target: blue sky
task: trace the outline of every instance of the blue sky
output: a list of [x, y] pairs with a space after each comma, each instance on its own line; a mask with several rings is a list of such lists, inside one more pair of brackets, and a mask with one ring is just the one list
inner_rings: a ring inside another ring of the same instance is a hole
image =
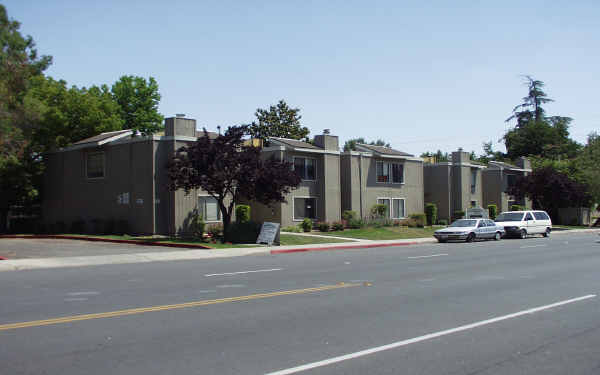
[[326, 128], [340, 137], [340, 147], [348, 138], [384, 139], [398, 149], [417, 154], [430, 150], [452, 151], [460, 147], [480, 153], [482, 142], [493, 140], [495, 149], [505, 149], [497, 142], [509, 127], [504, 121], [526, 93], [522, 75], [527, 74], [546, 82], [546, 92], [556, 101], [546, 106], [549, 114], [574, 117], [570, 135], [581, 143], [591, 131], [600, 131], [600, 107], [596, 89], [600, 86], [600, 1], [361, 1], [81, 1], [4, 0], [9, 16], [23, 23], [20, 31], [33, 37], [41, 54], [53, 55], [54, 63], [47, 73], [77, 86], [110, 84], [125, 74], [156, 77], [162, 96], [160, 111], [167, 117], [181, 112], [209, 129], [253, 121], [256, 108], [265, 108], [281, 99], [301, 109], [303, 123], [316, 135]]

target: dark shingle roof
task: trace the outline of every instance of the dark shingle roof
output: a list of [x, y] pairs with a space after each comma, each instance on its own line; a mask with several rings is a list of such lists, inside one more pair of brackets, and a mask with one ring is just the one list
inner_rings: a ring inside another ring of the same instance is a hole
[[370, 150], [377, 153], [387, 155], [398, 156], [413, 157], [414, 155], [382, 146], [369, 145], [365, 144], [358, 144], [356, 145], [369, 150]]
[[93, 143], [100, 142], [109, 138], [124, 134], [131, 132], [130, 128], [125, 130], [122, 130], [110, 132], [102, 133], [98, 135], [84, 139], [74, 143], [74, 145], [77, 145], [89, 143]]
[[490, 163], [495, 164], [501, 167], [509, 169], [522, 169], [522, 168], [508, 163], [496, 161], [493, 161]]
[[323, 148], [320, 148], [309, 143], [297, 140], [294, 140], [285, 138], [271, 137], [271, 139], [295, 148], [302, 148], [317, 149], [321, 150]]

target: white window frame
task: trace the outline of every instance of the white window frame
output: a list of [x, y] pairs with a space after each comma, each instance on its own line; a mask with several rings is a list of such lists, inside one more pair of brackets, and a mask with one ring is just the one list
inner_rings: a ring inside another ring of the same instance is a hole
[[[394, 220], [397, 219], [403, 219], [407, 218], [406, 213], [406, 199], [404, 198], [391, 198], [391, 204], [392, 202], [390, 209], [390, 218]], [[393, 201], [395, 200], [399, 200], [403, 201], [403, 208], [404, 216], [402, 217], [393, 217]]]
[[[84, 154], [85, 156], [85, 176], [87, 180], [97, 180], [104, 179], [106, 176], [106, 156], [104, 151], [96, 151], [94, 152], [88, 152]], [[88, 174], [88, 157], [92, 155], [96, 155], [97, 154], [101, 154], [102, 156], [102, 176], [100, 177], [89, 177]]]
[[292, 221], [295, 222], [301, 222], [306, 218], [296, 218], [295, 215], [295, 199], [314, 199], [314, 204], [315, 218], [310, 218], [308, 219], [314, 220], [318, 220], [318, 214], [317, 207], [318, 197], [314, 196], [294, 196], [292, 199]]
[[381, 200], [389, 200], [390, 204], [388, 206], [388, 218], [391, 218], [392, 210], [392, 198], [388, 197], [377, 197], [376, 200], [376, 204], [383, 204], [378, 202]]
[[292, 164], [293, 166], [293, 170], [295, 170], [296, 165], [295, 161], [297, 158], [300, 159], [304, 159], [304, 166], [305, 172], [307, 169], [306, 162], [307, 158], [313, 160], [314, 166], [314, 179], [306, 179], [302, 178], [302, 181], [308, 181], [313, 182], [317, 180], [317, 159], [315, 158], [300, 156], [295, 156], [294, 155]]
[[204, 211], [203, 207], [201, 210], [199, 203], [199, 198], [211, 198], [216, 200], [217, 199], [212, 196], [207, 194], [198, 194], [196, 204], [196, 206], [199, 212], [202, 216], [202, 220], [206, 223], [222, 223], [222, 215], [217, 202], [217, 220], [206, 220], [206, 218], [204, 215]]
[[[376, 163], [375, 179], [377, 184], [385, 184], [404, 185], [405, 183], [405, 165], [404, 163], [384, 161], [379, 161], [379, 159]], [[384, 181], [379, 181], [378, 177], [378, 164], [382, 163], [380, 164], [387, 165], [388, 175], [388, 181], [382, 182]], [[402, 166], [402, 182], [393, 182], [394, 178], [393, 174], [393, 170], [392, 166], [393, 164], [397, 164]]]

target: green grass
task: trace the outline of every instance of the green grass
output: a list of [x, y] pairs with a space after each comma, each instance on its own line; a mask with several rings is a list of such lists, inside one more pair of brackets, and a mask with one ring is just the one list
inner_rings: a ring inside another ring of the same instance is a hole
[[282, 246], [287, 245], [300, 245], [311, 244], [330, 243], [334, 243], [353, 242], [349, 240], [344, 240], [332, 238], [330, 239], [319, 237], [297, 236], [297, 235], [281, 233], [280, 238], [280, 243]]
[[347, 229], [343, 231], [339, 231], [320, 233], [320, 234], [333, 236], [354, 238], [358, 239], [379, 240], [408, 239], [413, 238], [424, 238], [431, 237], [437, 228], [433, 228], [429, 227], [423, 228], [393, 227], [366, 227], [359, 229]]

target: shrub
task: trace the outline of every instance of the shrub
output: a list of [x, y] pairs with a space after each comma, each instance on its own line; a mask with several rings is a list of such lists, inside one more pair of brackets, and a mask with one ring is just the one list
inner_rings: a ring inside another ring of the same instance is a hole
[[453, 221], [455, 220], [464, 218], [465, 214], [465, 212], [461, 210], [455, 210], [453, 216]]
[[343, 222], [339, 221], [337, 221], [332, 223], [332, 231], [342, 231], [344, 230], [344, 226]]
[[520, 205], [514, 204], [510, 206], [510, 211], [522, 211], [523, 209], [524, 208]]
[[394, 220], [392, 224], [392, 225], [396, 227], [401, 225], [401, 221], [399, 220]]
[[215, 240], [221, 237], [223, 232], [223, 225], [219, 223], [220, 224], [212, 224], [207, 226], [206, 229], [207, 234], [214, 240]]
[[433, 203], [427, 203], [425, 206], [425, 212], [427, 223], [427, 225], [431, 226], [432, 225], [436, 222], [437, 218], [437, 206]]
[[391, 227], [393, 225], [393, 221], [390, 219], [385, 219], [382, 221], [382, 225], [385, 227]]
[[371, 215], [375, 218], [380, 218], [385, 217], [387, 212], [388, 212], [388, 206], [384, 204], [376, 204], [372, 206], [370, 211]]
[[330, 224], [327, 222], [320, 222], [318, 225], [319, 230], [322, 232], [328, 232], [330, 229]]
[[109, 219], [105, 221], [104, 232], [106, 234], [115, 234], [116, 225], [116, 221], [113, 219]]
[[95, 234], [104, 234], [105, 224], [104, 220], [102, 219], [94, 219], [90, 222], [92, 222], [92, 233]]
[[127, 220], [121, 219], [123, 220], [118, 220], [116, 226], [116, 234], [123, 235], [123, 234], [127, 234], [129, 231], [129, 223]]
[[494, 221], [497, 216], [497, 205], [493, 204], [491, 204], [487, 206], [488, 210], [489, 218]]
[[438, 225], [446, 225], [444, 226], [448, 225], [448, 221], [445, 219], [439, 219], [437, 222]]
[[247, 222], [239, 223], [237, 222], [230, 225], [229, 229], [229, 234], [228, 238], [234, 243], [255, 243], [260, 233], [261, 225], [262, 224], [249, 221]]
[[289, 226], [281, 229], [282, 232], [291, 232], [298, 233], [302, 231], [302, 229], [298, 226]]
[[422, 228], [425, 226], [426, 220], [426, 215], [422, 213], [417, 213], [415, 214], [411, 214], [410, 217], [412, 219], [415, 221], [417, 227]]
[[305, 232], [309, 232], [312, 230], [313, 224], [312, 220], [308, 218], [306, 218], [302, 221], [301, 226], [303, 231]]
[[236, 221], [238, 223], [246, 223], [250, 221], [251, 211], [251, 209], [249, 205], [237, 205], [235, 209]]
[[357, 218], [357, 214], [355, 211], [349, 210], [347, 210], [342, 213], [342, 219], [346, 221], [349, 221]]
[[74, 221], [73, 221], [71, 225], [70, 232], [74, 234], [84, 234], [85, 232], [85, 226], [86, 228], [85, 222], [83, 219], [79, 219]]
[[54, 232], [58, 234], [62, 234], [66, 232], [66, 224], [63, 222], [65, 221], [58, 221], [54, 226]]
[[203, 220], [202, 215], [195, 209], [192, 213], [189, 224], [189, 233], [193, 238], [202, 239], [205, 229], [206, 224]]
[[348, 227], [354, 229], [359, 229], [364, 227], [365, 225], [364, 221], [361, 219], [353, 219], [348, 221]]

